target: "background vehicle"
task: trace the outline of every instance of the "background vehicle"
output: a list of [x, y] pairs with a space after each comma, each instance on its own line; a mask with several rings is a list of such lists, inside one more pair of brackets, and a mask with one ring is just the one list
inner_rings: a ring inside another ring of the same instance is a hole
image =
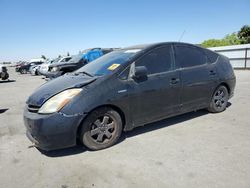
[[39, 65], [45, 62], [45, 60], [43, 59], [33, 59], [29, 62], [31, 63], [21, 65], [18, 70], [18, 72], [22, 73], [20, 74], [25, 74], [29, 72], [30, 71], [30, 67], [35, 65]]
[[0, 79], [5, 80], [7, 80], [9, 77], [9, 75], [7, 71], [7, 67], [3, 65], [0, 64]]
[[74, 71], [85, 65], [90, 62], [100, 57], [105, 54], [109, 53], [110, 52], [114, 50], [111, 48], [94, 48], [92, 49], [88, 49], [72, 57], [72, 59], [67, 62], [62, 62], [54, 63], [49, 66], [49, 70], [46, 76], [50, 78], [51, 79], [58, 77], [66, 73]]
[[27, 137], [39, 147], [45, 150], [49, 150], [72, 146], [76, 144], [77, 138], [90, 149], [95, 150], [103, 149], [113, 145], [117, 142], [123, 130], [126, 131], [131, 130], [136, 127], [177, 115], [205, 108], [214, 113], [225, 111], [229, 98], [233, 96], [236, 80], [233, 70], [228, 58], [206, 49], [201, 48], [190, 44], [182, 43], [160, 43], [150, 45], [136, 46], [115, 51], [101, 57], [72, 73], [48, 82], [40, 87], [29, 97], [24, 113], [24, 122], [27, 129]]
[[48, 72], [49, 68], [49, 67], [51, 64], [60, 62], [64, 62], [64, 63], [69, 61], [72, 57], [70, 56], [66, 56], [68, 57], [63, 57], [54, 59], [52, 60], [48, 60], [39, 67], [37, 71], [39, 72], [39, 74], [46, 76]]
[[31, 74], [32, 75], [39, 75], [38, 69], [39, 69], [41, 65], [32, 65], [29, 70], [29, 71]]
[[16, 67], [15, 70], [17, 72], [19, 72], [20, 67], [24, 66], [25, 65], [29, 64], [29, 62], [21, 61], [22, 62], [18, 62], [16, 66], [14, 67]]

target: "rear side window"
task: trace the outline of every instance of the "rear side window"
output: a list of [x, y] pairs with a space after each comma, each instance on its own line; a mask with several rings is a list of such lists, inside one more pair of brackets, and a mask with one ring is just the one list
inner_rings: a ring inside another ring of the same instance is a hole
[[182, 45], [177, 45], [175, 46], [176, 56], [176, 60], [180, 67], [184, 68], [186, 67], [190, 67], [205, 64], [206, 62], [206, 57], [204, 53], [202, 51], [195, 47], [186, 46]]
[[204, 51], [207, 56], [210, 63], [214, 63], [217, 59], [219, 55], [215, 53], [212, 51], [205, 49], [204, 50]]
[[172, 49], [171, 46], [164, 46], [166, 47], [161, 47], [153, 50], [148, 53], [138, 60], [136, 61], [135, 66], [145, 66], [147, 69], [149, 75], [152, 74], [164, 72], [168, 71], [173, 69], [172, 53]]

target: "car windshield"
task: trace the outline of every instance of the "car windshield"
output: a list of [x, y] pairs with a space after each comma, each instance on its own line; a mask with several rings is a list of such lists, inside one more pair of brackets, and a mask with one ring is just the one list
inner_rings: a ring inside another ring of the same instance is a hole
[[101, 76], [110, 74], [117, 68], [121, 65], [125, 63], [137, 53], [142, 49], [133, 49], [131, 50], [124, 50], [114, 51], [107, 54], [89, 63], [76, 71], [76, 73], [79, 73], [84, 72], [94, 76]]
[[82, 58], [83, 54], [81, 53], [78, 54], [73, 56], [72, 57], [68, 62], [69, 63], [75, 63], [79, 62]]
[[62, 62], [66, 62], [70, 59], [72, 58], [65, 57], [63, 58], [62, 58], [58, 61]]
[[55, 63], [59, 62], [61, 58], [57, 57], [59, 58], [56, 58], [50, 61], [49, 63], [52, 64], [50, 63]]

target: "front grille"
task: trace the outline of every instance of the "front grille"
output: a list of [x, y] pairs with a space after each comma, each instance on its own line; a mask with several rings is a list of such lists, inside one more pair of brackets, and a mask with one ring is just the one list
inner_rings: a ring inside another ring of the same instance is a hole
[[38, 106], [32, 105], [28, 105], [28, 111], [33, 113], [37, 113], [38, 112], [40, 107]]

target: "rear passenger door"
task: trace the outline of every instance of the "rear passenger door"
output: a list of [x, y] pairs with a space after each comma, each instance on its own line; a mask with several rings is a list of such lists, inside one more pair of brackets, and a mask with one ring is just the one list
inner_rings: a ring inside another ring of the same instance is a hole
[[207, 58], [203, 51], [197, 47], [193, 46], [186, 45], [180, 44], [175, 44], [175, 59], [180, 71], [181, 75], [182, 84], [181, 97], [181, 101], [182, 111], [186, 112], [194, 110], [201, 108], [207, 107], [210, 97], [211, 89], [213, 85], [213, 82], [209, 75], [209, 71], [207, 62]]
[[165, 117], [178, 112], [180, 108], [179, 109], [180, 99], [180, 78], [179, 71], [175, 70], [172, 45], [166, 45], [152, 50], [137, 60], [131, 65], [131, 69], [138, 66], [145, 66], [148, 72], [148, 76], [146, 80], [136, 81], [131, 78], [129, 82], [130, 87], [129, 92], [131, 115], [133, 118], [134, 124], [139, 125], [154, 121]]

